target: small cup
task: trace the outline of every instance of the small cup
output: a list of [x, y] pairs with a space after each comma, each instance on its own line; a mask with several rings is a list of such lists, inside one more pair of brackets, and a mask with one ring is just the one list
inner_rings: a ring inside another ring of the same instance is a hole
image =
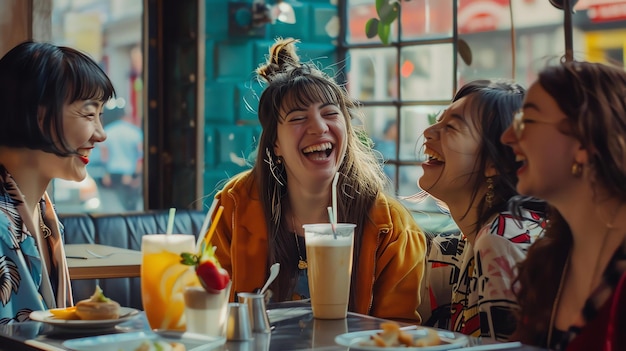
[[269, 320], [267, 312], [265, 305], [265, 299], [264, 295], [252, 293], [238, 293], [238, 297], [240, 302], [247, 304], [250, 322], [253, 333], [269, 333], [271, 332]]
[[224, 336], [226, 328], [227, 310], [230, 291], [230, 282], [227, 287], [218, 293], [210, 293], [200, 286], [186, 287], [184, 292], [186, 327], [186, 331], [211, 336]]
[[246, 341], [252, 339], [252, 332], [251, 330], [247, 305], [242, 303], [228, 303], [228, 316], [226, 332], [227, 340], [236, 341]]

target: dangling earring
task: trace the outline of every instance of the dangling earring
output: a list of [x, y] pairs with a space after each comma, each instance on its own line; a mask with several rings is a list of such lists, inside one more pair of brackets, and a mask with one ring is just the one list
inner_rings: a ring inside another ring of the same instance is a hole
[[284, 177], [283, 178], [284, 166], [282, 161], [282, 157], [278, 156], [275, 164], [269, 148], [266, 148], [266, 153], [267, 157], [264, 161], [268, 164], [270, 172], [274, 178], [281, 186], [285, 186]]
[[583, 164], [576, 162], [575, 161], [572, 165], [571, 169], [571, 173], [574, 177], [578, 178], [582, 175], [583, 169]]
[[492, 177], [488, 177], [486, 180], [487, 184], [487, 192], [485, 196], [485, 201], [488, 209], [492, 207], [493, 203], [494, 195], [494, 186]]
[[271, 214], [273, 223], [278, 227], [281, 217], [281, 198], [283, 195], [282, 187], [284, 187], [286, 183], [283, 176], [284, 168], [282, 157], [278, 157], [275, 163], [269, 148], [266, 148], [266, 153], [267, 157], [263, 161], [268, 164], [269, 170], [276, 182], [271, 185]]

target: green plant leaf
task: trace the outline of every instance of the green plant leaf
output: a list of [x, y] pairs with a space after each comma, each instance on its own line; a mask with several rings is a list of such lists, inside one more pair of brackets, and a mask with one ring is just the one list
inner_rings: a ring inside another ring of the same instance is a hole
[[365, 32], [366, 36], [370, 39], [375, 37], [378, 33], [378, 29], [379, 21], [377, 18], [370, 18], [366, 23], [365, 28]]
[[378, 26], [378, 35], [384, 45], [389, 43], [389, 37], [391, 29], [390, 24], [385, 24], [381, 22], [380, 22]]
[[380, 17], [380, 14], [381, 8], [388, 4], [389, 0], [376, 0], [375, 4], [377, 12], [377, 13]]
[[387, 0], [377, 11], [379, 15], [381, 22], [385, 24], [390, 24], [394, 22], [397, 18], [399, 13], [399, 4], [397, 3], [390, 4]]
[[468, 44], [465, 40], [462, 39], [458, 39], [457, 44], [457, 50], [463, 61], [467, 66], [470, 66], [472, 62], [472, 52]]

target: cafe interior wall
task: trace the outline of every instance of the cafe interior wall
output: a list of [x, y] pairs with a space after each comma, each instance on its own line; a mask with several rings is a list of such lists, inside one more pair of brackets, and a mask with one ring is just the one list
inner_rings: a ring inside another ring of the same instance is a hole
[[210, 204], [215, 193], [228, 178], [251, 167], [255, 153], [255, 149], [261, 130], [256, 111], [259, 97], [264, 87], [255, 77], [254, 71], [266, 58], [269, 48], [277, 37], [291, 37], [299, 39], [298, 52], [303, 60], [312, 60], [332, 75], [337, 72], [332, 71], [336, 61], [336, 41], [338, 33], [331, 29], [336, 22], [338, 26], [337, 7], [329, 0], [302, 0], [296, 3], [292, 2], [296, 19], [296, 24], [277, 22], [263, 26], [256, 35], [242, 34], [237, 35], [229, 34], [228, 27], [228, 2], [221, 0], [206, 0], [205, 78], [204, 91], [204, 159], [203, 193], [206, 197], [203, 202]]

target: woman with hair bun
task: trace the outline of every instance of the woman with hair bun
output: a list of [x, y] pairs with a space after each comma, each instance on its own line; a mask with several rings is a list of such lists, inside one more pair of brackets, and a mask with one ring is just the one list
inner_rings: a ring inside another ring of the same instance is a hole
[[249, 292], [263, 285], [272, 264], [278, 261], [281, 265], [280, 274], [271, 287], [275, 302], [309, 297], [306, 271], [306, 256], [302, 223], [329, 223], [327, 207], [331, 205], [331, 187], [335, 174], [339, 171], [337, 212], [339, 222], [356, 224], [349, 311], [418, 324], [419, 289], [424, 267], [425, 237], [408, 210], [398, 202], [383, 193], [386, 178], [374, 153], [360, 138], [351, 120], [358, 117], [357, 104], [342, 87], [313, 64], [300, 62], [293, 39], [280, 39], [271, 47], [268, 62], [257, 68], [257, 75], [268, 84], [259, 100], [258, 117], [263, 129], [258, 147], [257, 157], [252, 169], [232, 178], [215, 197], [224, 210], [213, 239], [218, 260], [233, 278], [231, 295], [241, 292]]

